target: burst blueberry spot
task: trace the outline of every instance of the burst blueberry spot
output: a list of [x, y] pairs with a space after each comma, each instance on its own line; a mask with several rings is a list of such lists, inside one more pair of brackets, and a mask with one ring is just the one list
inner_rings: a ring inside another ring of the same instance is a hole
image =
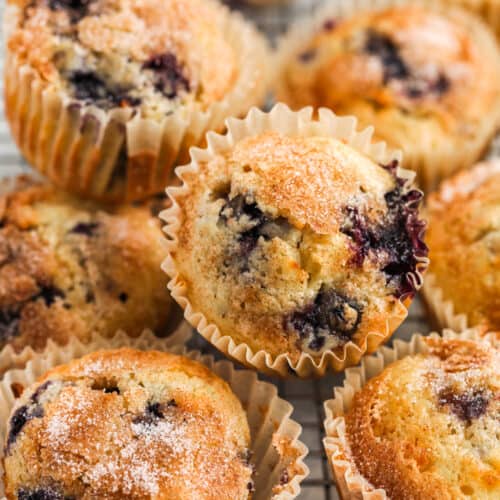
[[129, 297], [127, 293], [125, 292], [121, 292], [118, 297], [119, 299], [122, 303], [126, 303], [127, 302]]
[[372, 30], [368, 30], [364, 49], [370, 54], [379, 58], [382, 64], [384, 73], [384, 84], [388, 83], [390, 79], [403, 79], [408, 77], [410, 73], [404, 61], [401, 56], [398, 48], [392, 40], [387, 36]]
[[88, 14], [88, 9], [91, 3], [92, 3], [96, 0], [49, 0], [49, 8], [54, 11], [61, 10], [67, 11], [69, 17], [72, 23], [75, 23], [79, 21]]
[[63, 291], [56, 287], [52, 285], [43, 286], [38, 293], [30, 300], [35, 300], [40, 298], [44, 301], [46, 306], [49, 307], [55, 303], [58, 298], [64, 299], [65, 295]]
[[104, 393], [109, 394], [110, 394], [114, 393], [119, 395], [121, 393], [119, 388], [116, 386], [111, 386], [107, 387], [104, 387]]
[[156, 89], [168, 98], [173, 98], [177, 96], [180, 91], [190, 91], [190, 83], [184, 74], [183, 69], [176, 57], [173, 53], [166, 53], [153, 56], [143, 64], [143, 68], [154, 71], [155, 79], [154, 84]]
[[73, 72], [68, 76], [68, 80], [72, 85], [75, 98], [90, 104], [95, 104], [105, 109], [116, 107], [136, 106], [140, 104], [140, 99], [131, 96], [127, 94], [127, 90], [118, 88], [112, 90], [106, 83], [106, 82], [93, 72], [86, 70], [78, 70]]
[[310, 49], [299, 54], [298, 57], [299, 60], [304, 63], [307, 63], [311, 61], [315, 58], [316, 54], [316, 50], [314, 49]]
[[398, 178], [396, 172], [398, 162], [394, 162], [385, 167], [394, 177], [396, 181], [396, 187], [391, 191], [385, 194], [387, 212], [384, 218], [376, 224], [370, 223], [357, 207], [351, 206], [345, 207], [345, 219], [340, 231], [351, 238], [353, 255], [352, 261], [355, 266], [361, 266], [368, 255], [383, 262], [382, 270], [386, 275], [387, 283], [394, 288], [394, 294], [399, 298], [413, 296], [416, 291], [415, 287], [414, 276], [419, 258], [427, 256], [428, 250], [423, 240], [425, 223], [418, 218], [418, 208], [422, 198], [421, 192], [416, 190], [403, 191], [404, 180]]
[[19, 335], [20, 314], [21, 313], [7, 310], [0, 310], [0, 341], [7, 341], [15, 336]]
[[336, 28], [337, 24], [337, 22], [335, 19], [331, 18], [332, 19], [327, 19], [323, 24], [323, 29], [326, 31], [331, 31]]
[[25, 405], [18, 408], [14, 413], [10, 419], [9, 426], [9, 430], [6, 447], [6, 454], [9, 450], [11, 445], [16, 441], [17, 437], [21, 432], [26, 424], [31, 420], [35, 418], [39, 418], [43, 417], [43, 409], [39, 404], [28, 406]]
[[99, 226], [99, 222], [78, 222], [70, 231], [70, 233], [78, 234], [82, 235], [89, 236], [89, 237], [94, 235]]
[[20, 488], [17, 493], [18, 500], [74, 500], [75, 497], [65, 496], [59, 491], [51, 487], [42, 487], [34, 489]]
[[285, 318], [284, 327], [288, 331], [292, 330], [297, 332], [302, 339], [309, 339], [308, 347], [313, 350], [320, 350], [325, 344], [327, 336], [334, 336], [342, 343], [348, 342], [356, 331], [362, 316], [362, 306], [354, 300], [323, 285], [317, 295], [313, 303], [307, 305], [303, 308], [290, 314]]
[[439, 404], [448, 406], [452, 413], [456, 415], [460, 419], [470, 424], [473, 420], [478, 418], [486, 412], [489, 402], [489, 398], [484, 390], [474, 390], [469, 392], [458, 394], [451, 389], [447, 388], [440, 392], [438, 396]]

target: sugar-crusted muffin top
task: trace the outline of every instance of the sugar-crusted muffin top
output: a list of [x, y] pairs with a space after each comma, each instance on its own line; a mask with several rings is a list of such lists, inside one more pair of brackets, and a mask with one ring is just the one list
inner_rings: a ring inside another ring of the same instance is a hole
[[146, 352], [122, 349], [115, 351], [100, 351], [52, 370], [24, 392], [11, 414], [5, 448], [6, 456], [4, 460], [7, 498], [37, 498], [124, 499], [247, 499], [250, 493], [252, 469], [249, 462], [250, 433], [245, 413], [239, 401], [226, 383], [201, 364], [180, 356], [152, 351]]
[[225, 38], [223, 25], [228, 12], [211, 0], [39, 0], [35, 2], [13, 0], [9, 3], [16, 6], [16, 26], [8, 35], [8, 48], [22, 63], [26, 63], [36, 70], [42, 79], [76, 99], [106, 109], [117, 107], [132, 107], [139, 110], [143, 116], [160, 118], [173, 111], [181, 104], [195, 104], [203, 109], [211, 103], [222, 99], [232, 87], [238, 74], [237, 63], [233, 49]]
[[489, 329], [500, 330], [500, 161], [492, 161], [485, 164], [480, 164], [471, 170], [462, 172], [442, 184], [441, 189], [429, 198], [429, 231], [428, 238], [431, 260], [430, 270], [436, 278], [436, 285], [443, 290], [443, 299], [452, 301], [455, 314], [465, 313], [471, 326], [480, 324]]
[[429, 498], [461, 498], [488, 499], [499, 498], [500, 492], [500, 355], [498, 350], [471, 341], [457, 340], [428, 339], [429, 353], [409, 356], [388, 366], [380, 375], [372, 379], [355, 395], [352, 407], [346, 416], [346, 430], [352, 457], [359, 471], [374, 487], [385, 489], [389, 498], [400, 499]]
[[237, 141], [231, 150], [199, 165], [199, 172], [181, 174], [191, 192], [177, 199], [181, 209], [178, 244], [172, 255], [194, 311], [200, 311], [224, 333], [239, 343], [245, 342], [255, 351], [264, 349], [274, 355], [289, 353], [295, 360], [303, 350], [318, 356], [325, 350], [342, 348], [350, 340], [362, 344], [369, 332], [385, 333], [392, 316], [404, 315], [406, 310], [400, 300], [412, 296], [419, 283], [417, 268], [427, 249], [422, 241], [423, 223], [418, 219], [417, 208], [422, 194], [396, 175], [396, 163], [384, 167], [336, 139], [316, 136], [290, 137], [274, 131]]
[[0, 197], [0, 348], [9, 342], [17, 351], [29, 345], [36, 349], [44, 348], [48, 337], [60, 343], [66, 343], [73, 336], [87, 342], [93, 331], [105, 336], [112, 336], [121, 328], [131, 335], [139, 335], [145, 327], [163, 334], [166, 326], [171, 302], [166, 289], [166, 280], [159, 271], [163, 255], [160, 224], [155, 210], [166, 205], [164, 200], [152, 200], [136, 206], [128, 205], [109, 207], [79, 200], [45, 185], [38, 185], [20, 180], [16, 190]]
[[346, 19], [326, 19], [319, 31], [287, 61], [283, 76], [282, 98], [296, 107], [307, 105], [328, 106], [338, 113], [356, 114], [357, 110], [364, 115], [370, 107], [376, 116], [391, 110], [420, 119], [437, 119], [441, 126], [450, 132], [471, 133], [462, 124], [478, 120], [494, 106], [499, 106], [498, 80], [500, 73], [500, 60], [494, 39], [476, 19], [464, 12], [452, 9], [441, 10], [415, 5], [404, 5], [371, 12], [361, 13]]

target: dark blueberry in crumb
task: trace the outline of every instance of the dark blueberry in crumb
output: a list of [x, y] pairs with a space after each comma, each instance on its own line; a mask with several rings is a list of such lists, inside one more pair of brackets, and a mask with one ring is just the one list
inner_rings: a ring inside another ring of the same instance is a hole
[[[138, 416], [133, 419], [133, 423], [137, 424], [150, 425], [155, 425], [159, 420], [164, 418], [165, 414], [164, 411], [166, 406], [158, 402], [153, 403], [149, 402], [145, 409], [144, 414]], [[171, 405], [170, 402], [166, 404], [168, 408], [170, 406], [174, 407], [178, 405], [174, 402], [175, 404]]]
[[[238, 195], [233, 198], [226, 201], [219, 213], [219, 221], [234, 228], [238, 234], [239, 250], [239, 257], [245, 260], [257, 245], [259, 238], [262, 238], [267, 241], [276, 236], [282, 237], [292, 228], [285, 218], [272, 218], [268, 217], [263, 213], [255, 202], [242, 195]], [[246, 270], [246, 263], [242, 270]]]
[[337, 22], [334, 18], [326, 20], [323, 24], [323, 29], [326, 31], [331, 31], [336, 28], [337, 24]]
[[94, 72], [85, 70], [78, 70], [71, 73], [67, 78], [72, 85], [75, 98], [86, 102], [95, 104], [106, 109], [123, 106], [136, 106], [140, 104], [140, 99], [127, 95], [127, 91], [123, 89], [112, 89], [107, 86], [106, 82], [99, 77]]
[[477, 419], [486, 412], [489, 402], [489, 398], [483, 389], [460, 394], [455, 393], [452, 389], [446, 389], [441, 391], [438, 396], [439, 404], [448, 406], [453, 413], [460, 419], [470, 424], [472, 420]]
[[128, 300], [128, 294], [125, 292], [121, 292], [118, 297], [119, 299], [122, 303], [126, 303]]
[[316, 50], [314, 49], [310, 49], [299, 54], [298, 57], [299, 60], [304, 63], [311, 62], [309, 61], [313, 60], [316, 55]]
[[87, 15], [89, 5], [95, 0], [49, 0], [49, 8], [54, 11], [57, 10], [66, 10], [72, 22], [75, 23]]
[[167, 404], [168, 407], [178, 407], [177, 402], [176, 403], [175, 399], [172, 399], [168, 401]]
[[31, 299], [34, 300], [40, 298], [44, 301], [46, 306], [49, 307], [54, 304], [57, 298], [65, 299], [65, 295], [63, 291], [56, 287], [51, 285], [47, 286], [43, 286], [38, 294]]
[[252, 493], [253, 491], [254, 493], [255, 489], [253, 481], [251, 481], [247, 483], [247, 490]]
[[249, 466], [252, 455], [252, 451], [250, 449], [246, 449], [243, 451], [238, 453], [238, 458], [245, 464]]
[[87, 290], [85, 295], [85, 299], [86, 303], [91, 303], [95, 302], [95, 295], [93, 291], [91, 290]]
[[74, 497], [70, 497], [64, 496], [61, 492], [54, 489], [50, 487], [41, 487], [43, 488], [31, 489], [27, 489], [23, 488], [19, 489], [17, 495], [19, 500], [73, 500]]
[[30, 399], [32, 403], [37, 404], [38, 404], [41, 396], [53, 383], [53, 382], [49, 380], [40, 385], [33, 394]]
[[165, 54], [155, 55], [143, 64], [143, 69], [148, 69], [153, 71], [155, 75], [154, 85], [157, 90], [162, 93], [168, 98], [173, 98], [177, 96], [180, 91], [190, 91], [190, 85], [188, 79], [184, 76], [182, 67], [174, 54], [170, 53], [163, 53]]
[[443, 74], [440, 74], [437, 80], [431, 84], [430, 90], [434, 93], [440, 95], [444, 94], [445, 93], [450, 89], [451, 83], [447, 76]]
[[92, 236], [96, 233], [95, 232], [99, 226], [99, 222], [78, 222], [70, 231], [70, 233], [78, 234], [88, 236]]
[[421, 192], [416, 190], [404, 192], [403, 188], [405, 181], [397, 176], [396, 171], [398, 163], [393, 162], [385, 167], [396, 179], [396, 187], [391, 191], [385, 194], [387, 213], [382, 221], [376, 225], [370, 222], [359, 212], [358, 208], [349, 206], [345, 208], [345, 220], [340, 230], [351, 238], [353, 250], [353, 263], [358, 266], [362, 265], [365, 259], [369, 254], [376, 258], [380, 258], [384, 264], [382, 270], [386, 275], [387, 281], [394, 289], [394, 293], [399, 299], [414, 295], [415, 291], [414, 274], [417, 266], [418, 258], [427, 256], [428, 250], [423, 240], [425, 223], [418, 218], [418, 207], [422, 198]]
[[6, 341], [18, 335], [19, 334], [20, 312], [13, 312], [6, 310], [0, 310], [0, 341]]
[[29, 407], [25, 405], [20, 407], [15, 411], [10, 420], [10, 428], [7, 440], [6, 448], [6, 452], [8, 452], [9, 448], [15, 441], [17, 437], [20, 433], [26, 424], [26, 423], [35, 418], [39, 418], [43, 417], [43, 409], [40, 405], [36, 405]]
[[285, 320], [285, 330], [294, 329], [303, 339], [312, 338], [309, 344], [310, 349], [319, 350], [324, 346], [327, 336], [331, 335], [336, 337], [344, 343], [351, 339], [361, 321], [362, 311], [362, 306], [355, 301], [323, 285], [317, 295], [313, 303], [306, 306], [301, 310], [293, 312]]
[[110, 386], [104, 388], [104, 393], [105, 393], [109, 394], [114, 393], [119, 395], [121, 393], [119, 388], [116, 386]]
[[288, 471], [287, 469], [283, 469], [280, 476], [280, 485], [283, 485], [288, 484], [289, 480], [290, 480]]
[[364, 48], [366, 52], [379, 58], [383, 66], [384, 72], [384, 84], [388, 83], [392, 79], [404, 79], [408, 77], [410, 73], [406, 65], [399, 52], [398, 48], [393, 41], [387, 36], [372, 30], [368, 30]]

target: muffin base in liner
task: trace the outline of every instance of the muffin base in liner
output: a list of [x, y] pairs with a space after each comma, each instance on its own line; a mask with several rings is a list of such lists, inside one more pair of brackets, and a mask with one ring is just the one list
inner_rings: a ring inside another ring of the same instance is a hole
[[82, 342], [80, 339], [74, 338], [63, 347], [49, 338], [47, 341], [47, 345], [43, 351], [36, 351], [30, 346], [25, 347], [22, 351], [16, 352], [10, 344], [5, 345], [0, 351], [0, 379], [7, 370], [24, 368], [29, 361], [47, 350], [65, 349], [74, 344], [80, 347], [83, 353], [94, 346], [111, 344], [116, 347], [128, 343], [129, 339], [143, 348], [153, 348], [157, 345], [161, 347], [173, 348], [175, 346], [183, 346], [191, 339], [193, 332], [191, 326], [186, 322], [179, 318], [179, 314], [172, 314], [171, 328], [161, 338], [149, 330], [145, 330], [139, 336], [133, 337], [122, 331], [117, 332], [112, 338], [107, 338], [95, 332], [91, 336], [88, 342]]
[[[4, 70], [5, 96], [5, 112], [15, 142], [29, 163], [59, 187], [86, 197], [114, 202], [139, 199], [162, 191], [173, 179], [173, 168], [187, 160], [189, 147], [202, 143], [207, 130], [222, 130], [226, 116], [242, 116], [251, 106], [261, 104], [268, 89], [269, 57], [266, 41], [242, 15], [214, 2], [214, 6], [221, 12], [221, 29], [236, 54], [239, 73], [234, 86], [222, 100], [212, 103], [205, 111], [195, 105], [180, 105], [173, 113], [158, 120], [142, 117], [131, 108], [116, 108], [106, 111], [71, 98], [67, 93], [43, 80], [29, 65], [20, 63], [16, 55], [8, 51]], [[13, 31], [22, 13], [18, 6], [8, 5], [4, 19], [4, 31], [9, 34]]]
[[[37, 354], [29, 361], [24, 370], [9, 370], [0, 381], [0, 442], [4, 442], [9, 415], [15, 401], [15, 393], [30, 385], [51, 368], [100, 349], [111, 349], [126, 347], [142, 350], [157, 350], [181, 354], [202, 363], [227, 382], [242, 404], [247, 416], [251, 434], [251, 462], [254, 467], [254, 479], [255, 491], [251, 498], [255, 500], [285, 500], [296, 498], [300, 492], [300, 483], [310, 472], [303, 460], [309, 450], [299, 439], [302, 430], [301, 426], [290, 418], [293, 408], [291, 404], [278, 397], [277, 390], [274, 385], [259, 380], [254, 372], [247, 370], [236, 370], [231, 362], [227, 361], [216, 362], [211, 355], [203, 355], [197, 351], [187, 352], [182, 345], [170, 343], [168, 339], [155, 338], [150, 332], [145, 332], [139, 337], [134, 339], [120, 333], [113, 339], [96, 338], [93, 343], [84, 345], [75, 340], [63, 348], [50, 344], [43, 353]], [[5, 500], [2, 481], [3, 469], [0, 465], [0, 499]], [[187, 326], [183, 323], [181, 330]]]
[[[417, 184], [426, 191], [435, 189], [441, 180], [458, 170], [469, 167], [485, 154], [500, 124], [500, 95], [495, 106], [488, 115], [475, 122], [473, 127], [462, 131], [459, 137], [447, 137], [445, 131], [440, 129], [437, 121], [424, 129], [420, 126], [417, 135], [412, 124], [405, 121], [394, 121], [394, 127], [384, 126], [384, 138], [389, 146], [402, 149], [405, 157], [405, 167], [418, 173]], [[308, 18], [301, 20], [294, 24], [278, 43], [278, 48], [275, 58], [274, 80], [277, 97], [287, 101], [286, 95], [291, 95], [283, 77], [287, 64], [310, 40], [312, 36], [321, 31], [326, 19], [350, 18], [361, 12], [382, 10], [386, 8], [408, 4], [420, 4], [428, 7], [435, 11], [454, 12], [466, 10], [455, 4], [441, 0], [339, 0], [334, 2], [328, 2], [317, 10]], [[492, 61], [498, 60], [500, 53], [498, 45], [480, 19], [473, 19], [468, 30], [481, 42], [485, 58], [491, 56]], [[381, 123], [378, 128], [372, 112], [364, 114], [363, 121], [375, 126], [375, 139], [382, 128]], [[500, 27], [500, 3], [496, 13]], [[395, 138], [391, 144], [390, 137]], [[440, 132], [437, 138], [435, 131]]]
[[[167, 192], [173, 204], [159, 215], [167, 224], [164, 230], [167, 235], [165, 244], [168, 254], [162, 266], [164, 271], [172, 278], [168, 285], [173, 297], [184, 310], [185, 317], [198, 331], [201, 335], [229, 357], [247, 366], [253, 367], [266, 374], [288, 377], [294, 375], [301, 377], [322, 376], [328, 368], [339, 371], [350, 365], [356, 364], [365, 353], [373, 352], [379, 345], [391, 335], [407, 315], [407, 307], [410, 301], [400, 302], [397, 309], [392, 316], [387, 317], [385, 331], [368, 332], [362, 343], [358, 345], [351, 341], [342, 346], [340, 354], [332, 351], [325, 351], [322, 355], [315, 357], [303, 351], [297, 361], [293, 361], [287, 352], [274, 357], [264, 350], [254, 351], [245, 343], [236, 344], [230, 335], [223, 334], [215, 324], [209, 322], [203, 313], [193, 308], [187, 295], [188, 290], [172, 256], [178, 245], [177, 233], [182, 224], [182, 211], [178, 201], [190, 194], [190, 186], [185, 181], [181, 186], [168, 188]], [[360, 132], [356, 130], [356, 118], [350, 116], [340, 117], [324, 107], [318, 111], [318, 119], [313, 119], [313, 108], [305, 108], [295, 113], [283, 104], [277, 104], [268, 114], [253, 107], [245, 119], [240, 120], [231, 118], [226, 121], [228, 132], [224, 135], [212, 133], [207, 134], [207, 149], [192, 148], [192, 162], [175, 170], [182, 181], [184, 174], [192, 174], [199, 171], [199, 163], [208, 161], [217, 154], [227, 151], [237, 142], [245, 137], [254, 136], [265, 131], [273, 130], [291, 136], [299, 136], [304, 135], [333, 137], [342, 141], [381, 164], [387, 164], [394, 159], [401, 160], [401, 153], [387, 150], [384, 143], [372, 143], [373, 128], [369, 127]], [[428, 258], [417, 258], [417, 270], [411, 277], [417, 289], [422, 284], [422, 272], [427, 268]], [[399, 167], [396, 174], [410, 182], [414, 179], [415, 173]]]
[[[444, 291], [440, 288], [437, 276], [428, 271], [422, 289], [422, 296], [433, 326], [439, 329], [448, 328], [457, 331], [462, 331], [468, 328], [481, 329], [485, 334], [489, 326], [471, 324], [466, 314], [457, 312], [452, 300], [446, 297]], [[464, 195], [472, 191], [480, 184], [491, 175], [492, 171], [500, 174], [500, 160], [493, 159], [486, 163], [479, 163], [470, 170], [462, 172], [457, 176], [445, 181], [440, 188], [440, 190], [429, 197], [426, 212], [431, 212], [433, 208], [438, 210], [444, 206], [458, 194]]]
[[[442, 338], [436, 333], [431, 333], [429, 337], [418, 334], [414, 334], [409, 341], [396, 339], [392, 348], [384, 346], [376, 353], [362, 359], [360, 366], [347, 369], [343, 387], [334, 387], [334, 398], [323, 402], [326, 416], [324, 423], [326, 437], [322, 440], [325, 450], [339, 494], [343, 500], [385, 500], [389, 497], [384, 489], [377, 489], [359, 473], [355, 464], [350, 458], [350, 450], [345, 427], [345, 413], [350, 409], [355, 393], [361, 389], [369, 379], [380, 374], [386, 366], [409, 355], [425, 352], [428, 348], [425, 342], [425, 338]], [[457, 333], [451, 330], [444, 330], [442, 336], [446, 339], [459, 339], [481, 341], [480, 332], [474, 328]]]

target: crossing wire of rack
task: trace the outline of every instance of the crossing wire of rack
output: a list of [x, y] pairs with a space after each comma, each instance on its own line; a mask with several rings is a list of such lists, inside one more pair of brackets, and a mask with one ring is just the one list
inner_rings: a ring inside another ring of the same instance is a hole
[[[292, 380], [266, 379], [277, 386], [280, 396], [290, 402], [294, 407], [293, 418], [299, 422], [303, 428], [301, 439], [308, 447], [310, 452], [306, 460], [311, 472], [308, 478], [303, 482], [300, 500], [335, 500], [339, 498], [336, 492], [322, 444], [324, 415], [323, 402], [333, 396], [333, 387], [343, 384], [343, 374], [331, 374], [319, 380]], [[250, 5], [241, 0], [228, 0], [230, 7], [242, 11], [244, 15], [255, 23], [269, 38], [273, 42], [285, 31], [291, 22], [309, 15], [326, 0], [283, 0], [277, 5], [260, 6]], [[10, 137], [4, 114], [3, 100], [0, 105], [0, 177], [10, 176], [31, 171], [29, 167], [20, 155]], [[411, 307], [409, 316], [393, 337], [407, 339], [415, 332], [425, 333], [429, 331], [422, 305], [417, 297]], [[195, 335], [188, 346], [221, 357], [201, 336]], [[0, 71], [3, 67], [4, 51], [2, 46], [0, 61]], [[0, 15], [4, 12], [5, 0], [0, 0]], [[3, 95], [3, 82], [0, 89]]]

